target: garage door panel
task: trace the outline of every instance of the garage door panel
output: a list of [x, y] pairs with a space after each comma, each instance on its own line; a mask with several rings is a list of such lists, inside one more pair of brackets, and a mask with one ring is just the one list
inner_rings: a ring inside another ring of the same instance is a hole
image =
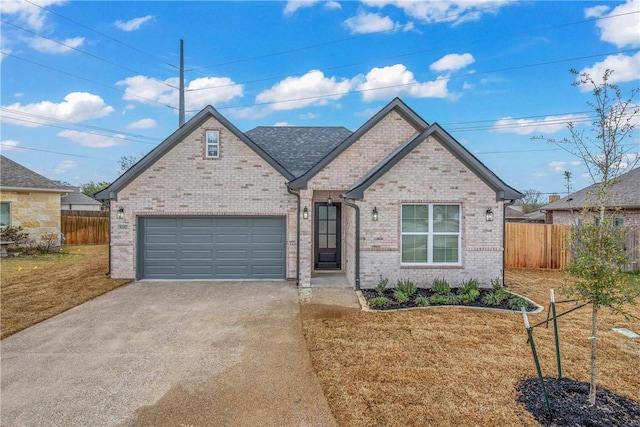
[[140, 257], [139, 266], [142, 278], [159, 279], [238, 279], [285, 278], [285, 217], [184, 217], [154, 218], [141, 218], [139, 230]]

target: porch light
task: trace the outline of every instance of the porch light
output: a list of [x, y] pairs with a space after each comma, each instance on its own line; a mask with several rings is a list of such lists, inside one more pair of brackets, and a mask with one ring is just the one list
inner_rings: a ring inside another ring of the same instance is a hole
[[486, 221], [493, 221], [494, 217], [493, 210], [492, 212], [491, 208], [487, 208], [485, 215]]
[[309, 215], [308, 208], [306, 207], [304, 207], [303, 212], [303, 219], [308, 219], [308, 213]]
[[330, 196], [327, 200], [327, 205], [330, 206], [332, 205], [332, 199]]
[[117, 219], [123, 219], [124, 215], [124, 208], [121, 206], [120, 206], [117, 211]]
[[374, 207], [372, 213], [372, 217], [373, 221], [378, 221], [379, 217], [378, 212], [376, 207]]

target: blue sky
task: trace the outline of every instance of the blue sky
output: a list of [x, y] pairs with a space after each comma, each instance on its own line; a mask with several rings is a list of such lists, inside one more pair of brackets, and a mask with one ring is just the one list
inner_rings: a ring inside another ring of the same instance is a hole
[[[514, 2], [489, 0], [424, 2], [374, 1], [232, 2], [107, 1], [1, 1], [1, 153], [43, 175], [76, 185], [90, 181], [113, 181], [118, 175], [118, 160], [123, 156], [142, 156], [172, 133], [178, 127], [179, 39], [184, 39], [187, 119], [210, 103], [244, 132], [258, 126], [282, 125], [313, 126], [336, 125], [355, 130], [397, 95], [429, 123], [437, 122], [510, 185], [520, 190], [534, 188], [546, 194], [565, 190], [564, 170], [572, 171], [575, 189], [591, 183], [579, 161], [557, 146], [531, 137], [539, 135], [560, 139], [567, 135], [565, 122], [572, 120], [589, 130], [590, 93], [570, 84], [576, 79], [567, 71], [572, 68], [599, 76], [606, 67], [615, 69], [613, 78], [627, 94], [640, 83], [640, 0], [621, 2], [593, 1], [556, 1]], [[626, 143], [632, 153], [640, 153], [638, 133]]]

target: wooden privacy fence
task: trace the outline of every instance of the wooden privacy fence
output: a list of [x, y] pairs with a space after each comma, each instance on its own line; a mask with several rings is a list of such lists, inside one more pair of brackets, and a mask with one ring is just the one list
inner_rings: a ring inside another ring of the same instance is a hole
[[65, 238], [65, 244], [109, 244], [109, 218], [104, 216], [87, 216], [63, 215], [61, 218], [61, 230]]
[[507, 223], [505, 233], [505, 267], [561, 269], [567, 265], [569, 254], [565, 249], [567, 236], [571, 229], [570, 225], [530, 224]]

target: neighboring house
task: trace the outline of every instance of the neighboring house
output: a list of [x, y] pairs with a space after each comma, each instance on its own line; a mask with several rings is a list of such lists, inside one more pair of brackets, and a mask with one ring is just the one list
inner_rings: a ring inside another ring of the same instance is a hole
[[503, 202], [519, 199], [523, 194], [509, 187], [437, 124], [428, 124], [397, 97], [354, 132], [341, 127], [258, 127], [244, 134], [210, 105], [202, 110], [103, 191], [96, 194], [97, 199], [111, 199], [111, 277], [143, 279], [296, 279], [300, 286], [310, 286], [313, 277], [329, 272], [341, 274], [355, 287], [374, 287], [382, 276], [393, 282], [404, 277], [424, 286], [443, 276], [454, 285], [473, 277], [486, 284], [503, 275]]
[[70, 210], [77, 211], [100, 211], [102, 207], [102, 203], [80, 192], [71, 192], [61, 197], [61, 209], [64, 211]]
[[505, 222], [510, 223], [519, 223], [525, 221], [525, 215], [522, 210], [522, 206], [507, 206], [505, 209]]
[[[617, 181], [611, 188], [609, 192], [611, 201], [610, 212], [613, 216], [616, 224], [633, 227], [640, 227], [640, 168], [636, 168], [618, 177]], [[594, 184], [544, 206], [541, 210], [546, 213], [546, 224], [575, 224], [578, 220], [595, 219], [596, 213], [591, 208], [594, 204], [594, 198], [599, 184]]]
[[39, 239], [42, 235], [53, 233], [60, 236], [60, 196], [68, 191], [65, 187], [15, 162], [4, 156], [0, 155], [0, 226], [22, 226], [25, 232], [29, 233], [30, 239]]

